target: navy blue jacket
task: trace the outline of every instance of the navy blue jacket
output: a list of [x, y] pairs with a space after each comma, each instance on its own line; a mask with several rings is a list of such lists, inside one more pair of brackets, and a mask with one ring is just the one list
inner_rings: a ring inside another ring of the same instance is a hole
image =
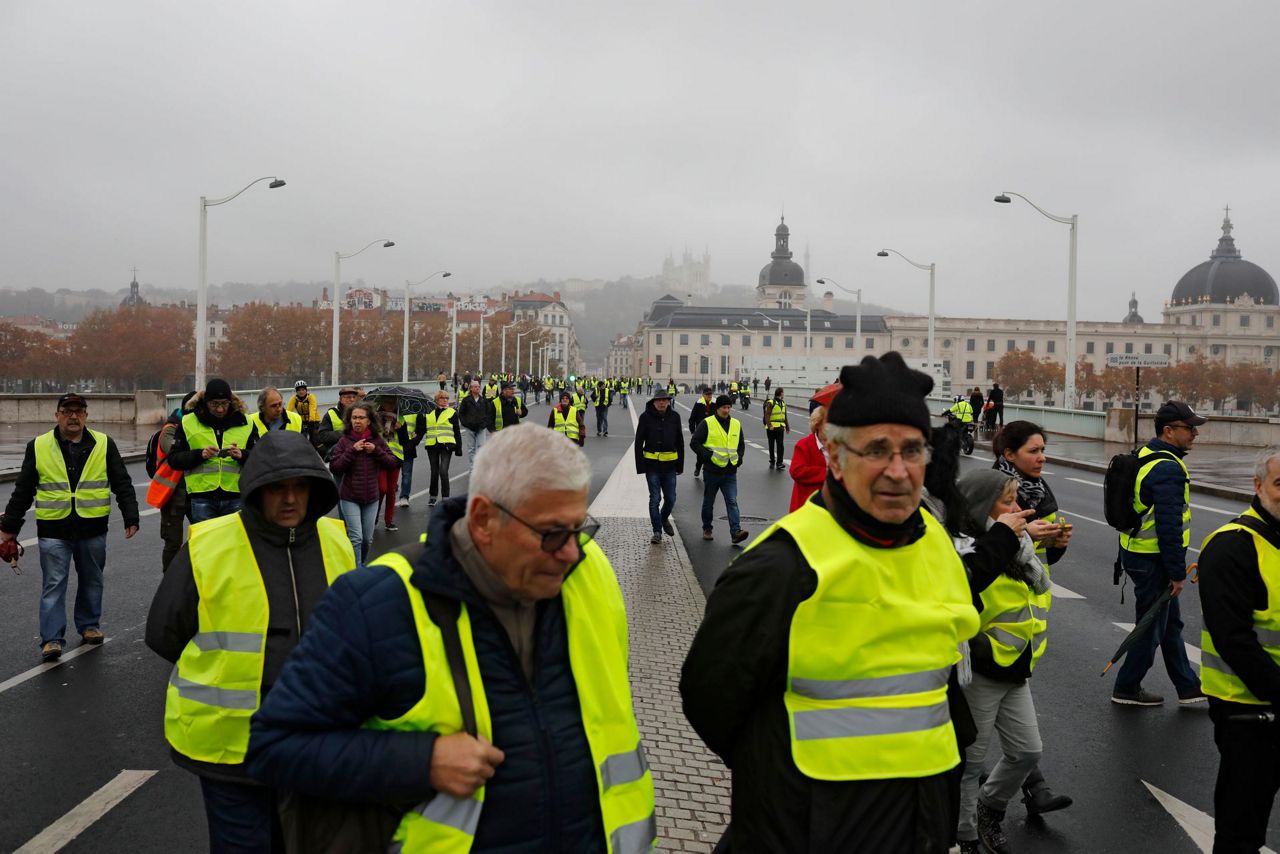
[[[1144, 479], [1138, 496], [1144, 506], [1150, 507], [1154, 505], [1159, 556], [1136, 554], [1128, 551], [1124, 556], [1125, 566], [1148, 564], [1163, 571], [1171, 581], [1184, 581], [1186, 574], [1186, 549], [1182, 542], [1182, 517], [1185, 506], [1185, 486], [1188, 480], [1181, 467], [1169, 459], [1155, 464]], [[1182, 458], [1187, 452], [1154, 437], [1145, 446], [1152, 451], [1166, 451]]]
[[[428, 779], [435, 734], [359, 729], [372, 716], [394, 720], [418, 702], [433, 678], [449, 679], [451, 674], [426, 674], [408, 597], [398, 574], [385, 567], [369, 566], [340, 576], [317, 607], [300, 642], [254, 719], [247, 761], [252, 774], [274, 786], [328, 799], [413, 805], [435, 794]], [[534, 682], [529, 684], [506, 634], [450, 552], [448, 528], [465, 514], [465, 495], [440, 504], [428, 526], [428, 542], [415, 564], [413, 583], [420, 589], [467, 603], [478, 659], [493, 723], [493, 742], [506, 756], [487, 786], [473, 851], [605, 851], [596, 780], [569, 659], [565, 616], [561, 597], [538, 603]]]

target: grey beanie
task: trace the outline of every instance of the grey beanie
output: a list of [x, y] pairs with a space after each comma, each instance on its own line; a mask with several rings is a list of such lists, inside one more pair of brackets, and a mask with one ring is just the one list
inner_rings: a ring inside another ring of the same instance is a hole
[[981, 533], [987, 529], [986, 521], [994, 504], [1010, 482], [1016, 482], [1015, 479], [997, 469], [980, 468], [968, 471], [957, 480], [957, 487], [965, 501], [965, 516], [961, 528], [970, 533]]

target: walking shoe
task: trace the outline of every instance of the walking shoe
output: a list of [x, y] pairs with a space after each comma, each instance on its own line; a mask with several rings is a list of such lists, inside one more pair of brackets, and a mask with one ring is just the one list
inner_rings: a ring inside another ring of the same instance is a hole
[[397, 503], [397, 507], [405, 508], [409, 506], [409, 499], [402, 496]]
[[430, 496], [428, 503], [428, 507], [434, 507], [437, 502], [437, 498], [434, 496]]
[[702, 537], [704, 541], [711, 541], [714, 539], [714, 535], [712, 529], [704, 529], [703, 532]]
[[387, 523], [385, 526], [385, 530], [389, 532], [395, 532], [399, 530], [398, 526], [393, 523]]
[[98, 628], [88, 628], [81, 633], [83, 643], [93, 645], [97, 645], [103, 643], [104, 639], [104, 633]]
[[675, 536], [675, 531], [673, 526], [671, 522], [667, 519], [662, 521], [662, 529], [667, 535], [671, 536]]
[[61, 657], [63, 649], [61, 641], [51, 641], [44, 644], [42, 648], [42, 661], [47, 662], [55, 661]]
[[651, 544], [660, 544], [662, 541], [662, 531], [655, 531], [652, 536], [650, 540]]
[[1045, 783], [1033, 788], [1023, 787], [1023, 801], [1029, 815], [1037, 815], [1067, 808], [1072, 805], [1073, 801], [1071, 797], [1055, 794]]
[[608, 436], [608, 434], [606, 430], [603, 435], [606, 439]]
[[1113, 691], [1111, 701], [1115, 704], [1145, 706], [1159, 706], [1164, 702], [1164, 698], [1140, 688], [1136, 693]]
[[1179, 692], [1178, 697], [1178, 701], [1180, 705], [1190, 705], [1203, 702], [1207, 702], [1207, 697], [1201, 688], [1197, 688], [1187, 693]]
[[732, 535], [731, 539], [733, 544], [737, 544], [742, 542], [749, 537], [749, 531], [742, 529]]
[[986, 806], [980, 799], [976, 806], [976, 827], [979, 840], [986, 849], [994, 854], [1012, 854], [1012, 850], [1002, 827], [1002, 823], [1005, 817], [1005, 812]]

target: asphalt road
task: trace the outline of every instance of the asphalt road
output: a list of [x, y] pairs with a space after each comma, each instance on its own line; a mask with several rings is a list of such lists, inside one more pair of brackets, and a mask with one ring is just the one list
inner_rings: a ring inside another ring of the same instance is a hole
[[[89, 798], [89, 813], [102, 814], [61, 850], [161, 852], [206, 850], [201, 802], [196, 778], [171, 764], [162, 732], [163, 689], [170, 667], [142, 643], [146, 612], [160, 575], [158, 519], [145, 515], [141, 534], [126, 542], [115, 510], [108, 547], [103, 627], [109, 641], [50, 669], [39, 666], [36, 618], [40, 574], [36, 550], [30, 547], [19, 577], [0, 566], [0, 840], [0, 851], [12, 851], [36, 839], [32, 850], [55, 850], [59, 842], [41, 834], [76, 825], [77, 805]], [[1192, 811], [1210, 811], [1217, 758], [1205, 709], [1116, 707], [1107, 700], [1114, 679], [1097, 675], [1124, 633], [1115, 623], [1133, 623], [1132, 596], [1122, 605], [1110, 579], [1116, 538], [1101, 520], [1101, 475], [1052, 466], [1045, 472], [1066, 514], [1078, 524], [1069, 553], [1054, 569], [1054, 581], [1077, 596], [1057, 595], [1050, 619], [1050, 647], [1033, 680], [1045, 747], [1042, 769], [1055, 789], [1076, 798], [1073, 808], [1028, 822], [1020, 804], [1012, 805], [1007, 829], [1022, 851], [1200, 851], [1144, 782], [1186, 803]], [[746, 414], [735, 408], [751, 443], [739, 479], [739, 500], [746, 528], [755, 534], [787, 510], [792, 482], [785, 472], [766, 471], [767, 454], [758, 400]], [[689, 466], [680, 481], [675, 519], [699, 581], [706, 591], [740, 550], [729, 545], [722, 501], [716, 501], [716, 541], [702, 542], [699, 516], [702, 487]], [[634, 436], [629, 416], [614, 407], [609, 439], [596, 439], [593, 413], [589, 412], [587, 450], [593, 464], [592, 496], [601, 489]], [[374, 547], [380, 551], [414, 540], [427, 519], [425, 493], [398, 514], [399, 533], [378, 532]], [[1225, 500], [1194, 496], [1193, 543], [1240, 508]], [[1197, 647], [1201, 622], [1196, 588], [1184, 592], [1185, 638]], [[1158, 661], [1144, 686], [1172, 698], [1172, 689]], [[424, 458], [416, 468], [415, 493], [427, 490], [427, 466]], [[455, 469], [454, 494], [466, 490], [465, 458]], [[141, 464], [130, 466], [140, 497], [146, 493]], [[1280, 849], [1280, 822], [1273, 822], [1269, 844]], [[787, 438], [787, 456], [804, 433], [797, 431]], [[693, 399], [686, 395], [678, 404], [683, 419]], [[548, 409], [540, 404], [530, 414], [542, 422]], [[29, 522], [22, 540], [34, 539], [34, 522]], [[965, 465], [990, 465], [978, 455]], [[792, 422], [804, 430], [802, 412]]]

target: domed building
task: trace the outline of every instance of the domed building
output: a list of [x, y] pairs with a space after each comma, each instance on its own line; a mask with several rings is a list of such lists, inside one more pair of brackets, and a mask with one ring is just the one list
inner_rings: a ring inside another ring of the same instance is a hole
[[1232, 304], [1239, 300], [1249, 300], [1254, 304], [1277, 306], [1280, 302], [1280, 292], [1274, 279], [1266, 270], [1251, 262], [1244, 260], [1232, 236], [1233, 224], [1229, 220], [1229, 209], [1222, 226], [1222, 234], [1217, 247], [1211, 254], [1210, 259], [1189, 270], [1175, 286], [1170, 303], [1171, 307], [1201, 304]]
[[799, 264], [791, 260], [793, 255], [789, 247], [789, 229], [784, 216], [775, 231], [775, 248], [771, 256], [771, 261], [761, 269], [758, 280], [756, 306], [762, 308], [786, 309], [803, 307], [805, 303], [805, 271]]

